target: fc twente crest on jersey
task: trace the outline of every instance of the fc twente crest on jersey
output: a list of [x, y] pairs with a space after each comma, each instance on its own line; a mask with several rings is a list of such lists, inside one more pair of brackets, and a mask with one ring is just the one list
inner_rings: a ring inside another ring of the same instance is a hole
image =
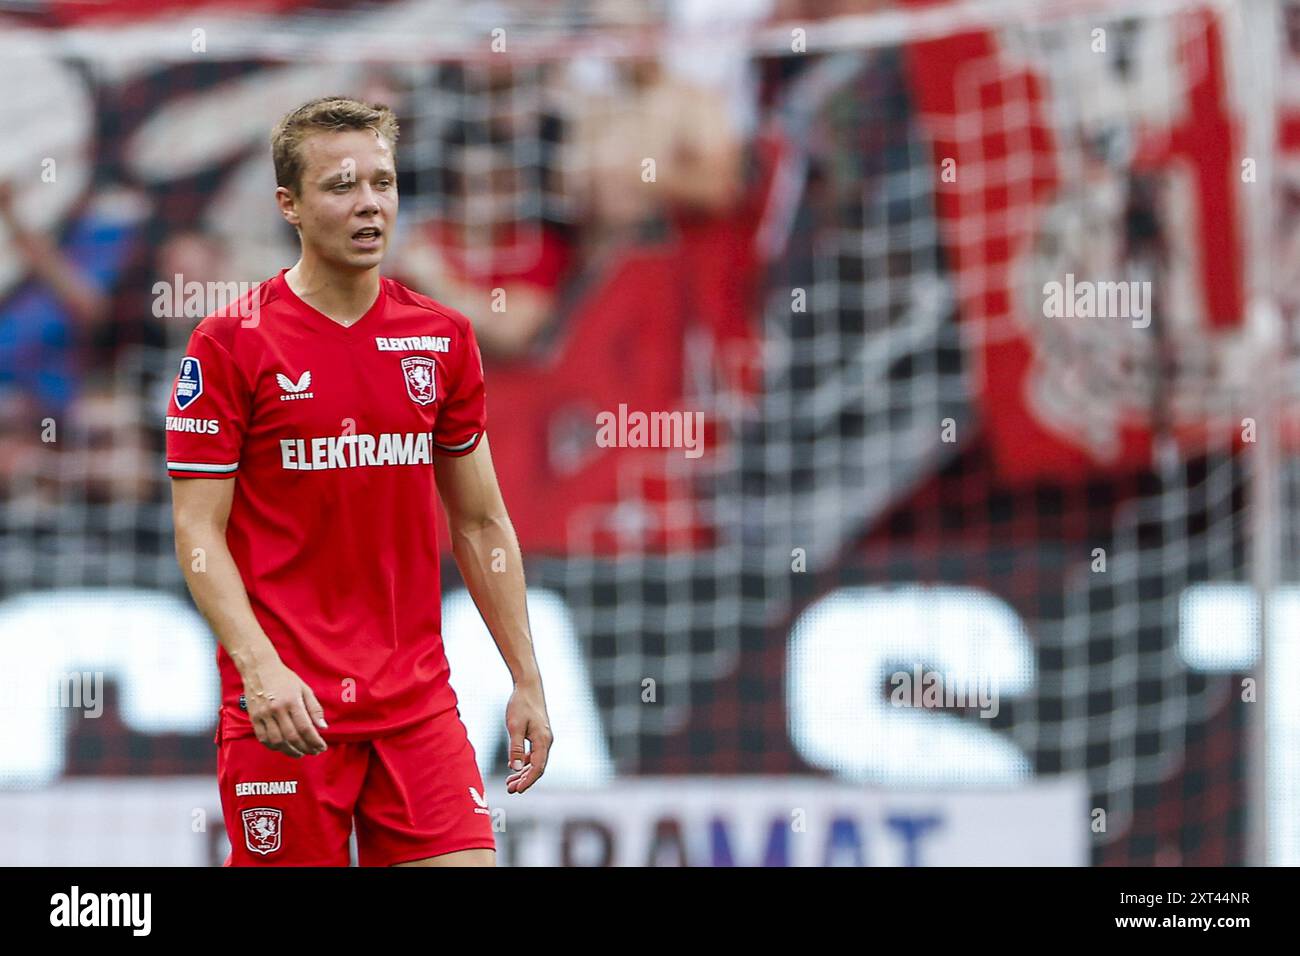
[[282, 824], [283, 815], [280, 809], [261, 807], [241, 811], [247, 848], [254, 853], [267, 855], [281, 848]]
[[435, 375], [435, 360], [422, 356], [411, 356], [401, 360], [401, 365], [409, 397], [420, 406], [429, 404], [436, 400]]

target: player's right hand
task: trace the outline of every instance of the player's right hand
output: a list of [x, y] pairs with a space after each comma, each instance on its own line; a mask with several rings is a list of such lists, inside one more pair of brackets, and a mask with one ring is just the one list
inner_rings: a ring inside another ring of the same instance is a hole
[[322, 708], [310, 687], [279, 660], [262, 665], [254, 672], [244, 674], [244, 689], [249, 715], [258, 740], [270, 749], [295, 757], [320, 754], [327, 749], [326, 743], [317, 731], [316, 727], [327, 727]]

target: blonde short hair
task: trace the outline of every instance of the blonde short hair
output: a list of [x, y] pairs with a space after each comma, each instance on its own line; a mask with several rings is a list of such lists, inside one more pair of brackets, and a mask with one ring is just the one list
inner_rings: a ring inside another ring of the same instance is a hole
[[400, 130], [395, 115], [387, 105], [367, 103], [341, 96], [326, 96], [309, 101], [284, 116], [272, 131], [271, 138], [272, 155], [277, 185], [287, 187], [295, 196], [301, 193], [301, 179], [305, 163], [300, 146], [307, 137], [317, 132], [370, 129], [386, 139], [394, 153]]

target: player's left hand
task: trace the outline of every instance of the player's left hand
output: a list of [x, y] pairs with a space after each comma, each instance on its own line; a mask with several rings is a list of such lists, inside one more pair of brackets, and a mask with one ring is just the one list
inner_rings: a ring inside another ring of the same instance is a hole
[[[509, 764], [512, 771], [506, 781], [508, 793], [522, 793], [534, 784], [544, 773], [553, 738], [547, 713], [541, 683], [537, 681], [517, 684], [508, 704], [506, 714], [506, 723], [509, 736]], [[529, 741], [530, 749], [525, 752], [524, 740]]]

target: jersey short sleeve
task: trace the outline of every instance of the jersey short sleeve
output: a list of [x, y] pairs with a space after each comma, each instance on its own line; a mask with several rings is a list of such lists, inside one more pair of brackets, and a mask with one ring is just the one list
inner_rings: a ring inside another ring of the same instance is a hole
[[472, 452], [479, 442], [486, 425], [484, 375], [481, 354], [471, 324], [466, 319], [464, 344], [461, 350], [459, 371], [440, 407], [434, 430], [434, 446], [439, 453], [461, 457]]
[[251, 394], [244, 375], [227, 349], [201, 330], [195, 328], [180, 364], [169, 401], [166, 423], [166, 452], [168, 475], [177, 478], [229, 478], [236, 474], [249, 416]]

